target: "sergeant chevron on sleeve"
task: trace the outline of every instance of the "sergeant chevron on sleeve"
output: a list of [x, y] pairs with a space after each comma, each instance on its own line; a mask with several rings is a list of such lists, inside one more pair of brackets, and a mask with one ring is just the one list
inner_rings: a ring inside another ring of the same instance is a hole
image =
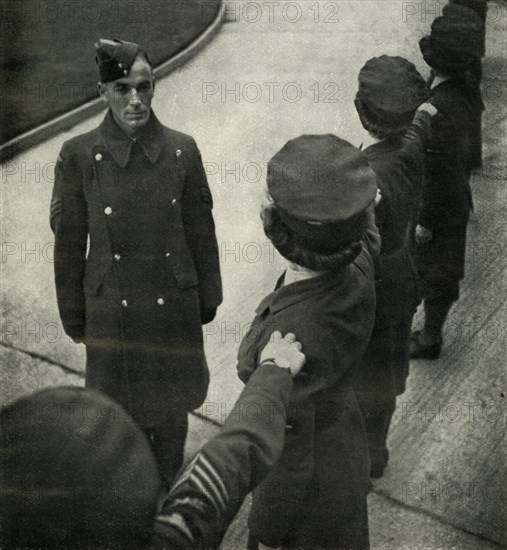
[[7, 548], [71, 550], [84, 547], [96, 550], [209, 548], [216, 547], [247, 494], [264, 478], [281, 454], [286, 426], [286, 412], [293, 383], [307, 360], [294, 334], [287, 333], [284, 338], [276, 330], [260, 355], [258, 368], [250, 380], [218, 435], [206, 444], [175, 481], [171, 490], [167, 491], [148, 442], [141, 429], [119, 405], [103, 394], [94, 390], [71, 387], [50, 388], [21, 399], [0, 411], [0, 452], [3, 496], [0, 500], [0, 547]]

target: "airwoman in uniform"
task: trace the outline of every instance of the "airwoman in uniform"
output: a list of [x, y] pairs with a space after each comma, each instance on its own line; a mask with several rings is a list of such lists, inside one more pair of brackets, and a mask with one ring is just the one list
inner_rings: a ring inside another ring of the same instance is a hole
[[431, 34], [420, 40], [420, 48], [424, 59], [433, 71], [434, 77], [431, 83], [430, 101], [440, 113], [432, 119], [430, 139], [426, 147], [423, 191], [416, 220], [416, 233], [415, 261], [424, 307], [425, 318], [423, 329], [412, 334], [410, 354], [412, 358], [436, 359], [440, 355], [442, 344], [442, 331], [448, 314], [454, 302], [459, 299], [460, 283], [464, 276], [467, 229], [472, 203], [470, 180], [471, 160], [475, 156], [474, 136], [477, 124], [476, 116], [482, 105], [482, 101], [473, 78], [469, 72], [480, 56], [481, 20], [471, 12], [465, 19], [445, 16], [437, 17], [432, 23]]
[[388, 459], [386, 440], [392, 416], [396, 406], [396, 396], [404, 392], [409, 370], [409, 341], [412, 321], [418, 302], [418, 294], [408, 233], [413, 233], [414, 221], [423, 183], [424, 148], [430, 134], [431, 114], [437, 114], [433, 106], [423, 103], [428, 96], [425, 82], [413, 64], [403, 58], [384, 55], [369, 60], [361, 70], [358, 77], [358, 90], [355, 103], [360, 120], [367, 133], [362, 148], [376, 176], [381, 198], [375, 209], [375, 217], [381, 238], [381, 252], [375, 260], [376, 304], [375, 325], [363, 361], [356, 378], [357, 395], [364, 415], [371, 461], [371, 476], [376, 478], [382, 475]]
[[268, 163], [268, 190], [273, 202], [262, 209], [264, 231], [280, 254], [288, 261], [288, 268], [280, 277], [275, 288], [259, 305], [249, 332], [244, 337], [238, 352], [238, 375], [246, 383], [255, 373], [259, 356], [274, 327], [296, 333], [304, 348], [308, 363], [296, 378], [288, 410], [286, 439], [282, 456], [266, 479], [253, 494], [253, 503], [249, 518], [249, 549], [267, 547], [366, 549], [369, 544], [367, 508], [367, 494], [370, 489], [368, 450], [362, 417], [354, 391], [353, 378], [369, 339], [374, 319], [375, 306], [373, 262], [369, 252], [378, 253], [379, 237], [373, 218], [373, 206], [377, 189], [375, 175], [369, 166], [365, 155], [354, 146], [334, 135], [304, 135], [288, 142]]

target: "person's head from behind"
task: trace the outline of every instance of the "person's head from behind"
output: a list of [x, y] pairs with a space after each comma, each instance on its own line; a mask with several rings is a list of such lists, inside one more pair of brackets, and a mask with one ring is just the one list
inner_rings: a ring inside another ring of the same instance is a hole
[[304, 135], [290, 141], [269, 161], [267, 178], [268, 190], [272, 203], [264, 207], [261, 214], [265, 233], [282, 256], [290, 262], [314, 271], [325, 271], [338, 269], [352, 262], [361, 250], [361, 241], [366, 225], [366, 209], [374, 200], [377, 188], [375, 176], [368, 164], [366, 156], [354, 146], [336, 136], [329, 135]]
[[449, 0], [449, 4], [444, 7], [444, 9], [450, 5], [454, 5], [462, 7], [467, 8], [473, 11], [484, 21], [486, 17], [488, 10], [488, 0]]
[[362, 125], [369, 134], [379, 140], [395, 140], [403, 137], [412, 121], [416, 110], [427, 98], [426, 83], [413, 64], [401, 57], [383, 55], [369, 60], [360, 71], [358, 78], [358, 90], [355, 100], [356, 109]]
[[98, 87], [100, 95], [107, 102], [116, 122], [127, 135], [134, 137], [145, 126], [149, 119], [151, 110], [151, 104], [154, 94], [155, 85], [153, 75], [152, 65], [146, 52], [134, 43], [116, 40], [100, 39], [96, 45], [96, 60], [99, 72], [99, 80]]
[[459, 5], [448, 5], [444, 11], [444, 15], [437, 17], [432, 23], [430, 35], [424, 36], [419, 43], [420, 49], [424, 60], [437, 76], [450, 78], [462, 76], [473, 67], [476, 62], [480, 59], [483, 46], [483, 34], [481, 18], [472, 10]]
[[150, 538], [160, 480], [156, 465], [144, 435], [120, 406], [98, 393], [77, 388], [63, 387], [44, 390], [4, 408], [0, 413], [0, 454], [2, 475], [1, 524], [1, 547], [31, 549], [37, 548], [66, 549], [75, 548], [105, 549], [141, 548]]

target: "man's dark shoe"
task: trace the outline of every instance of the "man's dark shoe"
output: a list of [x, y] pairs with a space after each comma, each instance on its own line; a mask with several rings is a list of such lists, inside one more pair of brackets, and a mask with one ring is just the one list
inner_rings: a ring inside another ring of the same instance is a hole
[[442, 339], [440, 338], [436, 343], [429, 345], [423, 345], [420, 341], [420, 335], [421, 331], [416, 331], [411, 334], [410, 340], [409, 355], [410, 359], [427, 359], [432, 360], [437, 359], [440, 355], [442, 344]]

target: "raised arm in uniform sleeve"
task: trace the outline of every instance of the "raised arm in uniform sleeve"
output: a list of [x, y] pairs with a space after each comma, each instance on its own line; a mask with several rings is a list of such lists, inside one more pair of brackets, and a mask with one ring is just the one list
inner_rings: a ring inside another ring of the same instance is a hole
[[199, 150], [193, 139], [190, 145], [190, 153], [185, 165], [186, 179], [182, 200], [182, 210], [185, 233], [192, 255], [199, 279], [199, 293], [203, 323], [210, 322], [213, 318], [217, 308], [222, 301], [222, 290], [219, 255], [212, 212], [213, 202], [212, 195], [208, 184]]
[[55, 180], [50, 211], [50, 225], [55, 237], [54, 264], [55, 282], [59, 312], [65, 332], [72, 337], [83, 337], [85, 328], [85, 301], [83, 289], [88, 231], [87, 218], [87, 208], [82, 186], [82, 174], [77, 162], [73, 158], [68, 144], [64, 144], [55, 166]]
[[427, 143], [431, 136], [431, 115], [425, 111], [420, 110], [415, 113], [414, 118], [405, 135], [403, 138], [403, 147], [415, 147], [415, 153], [422, 154]]
[[155, 524], [155, 535], [157, 547], [172, 548], [214, 548], [219, 544], [227, 527], [234, 517], [246, 496], [265, 476], [281, 455], [284, 444], [284, 434], [286, 423], [286, 409], [292, 387], [292, 379], [289, 371], [277, 367], [272, 364], [262, 364], [253, 374], [217, 436], [205, 445], [174, 483], [157, 516]]
[[387, 240], [392, 240], [392, 233], [389, 232], [389, 228], [396, 233], [400, 231], [400, 225], [405, 226], [406, 220], [413, 221], [414, 210], [419, 203], [422, 191], [424, 166], [424, 154], [427, 143], [431, 135], [431, 116], [428, 112], [420, 110], [416, 112], [413, 120], [401, 142], [401, 146], [393, 155], [393, 162], [380, 162], [373, 165], [377, 178], [377, 183], [381, 193], [381, 200], [375, 208], [375, 220], [382, 236], [386, 236], [387, 230]]
[[381, 239], [379, 229], [377, 226], [375, 218], [375, 206], [373, 202], [366, 210], [366, 217], [367, 215], [366, 225], [362, 240], [363, 247], [373, 259], [379, 255], [381, 247]]
[[[392, 190], [396, 199], [391, 205], [392, 211], [391, 215], [395, 216], [398, 209], [406, 208], [410, 203], [409, 196], [416, 205], [420, 200], [424, 179], [424, 172], [425, 154], [426, 148], [431, 138], [431, 127], [432, 117], [427, 111], [419, 110], [415, 113], [414, 118], [405, 135], [402, 139], [402, 146], [401, 151], [403, 162], [403, 168], [406, 173], [405, 181], [410, 184], [408, 189], [398, 189], [395, 185]], [[382, 207], [382, 200], [379, 206]]]

